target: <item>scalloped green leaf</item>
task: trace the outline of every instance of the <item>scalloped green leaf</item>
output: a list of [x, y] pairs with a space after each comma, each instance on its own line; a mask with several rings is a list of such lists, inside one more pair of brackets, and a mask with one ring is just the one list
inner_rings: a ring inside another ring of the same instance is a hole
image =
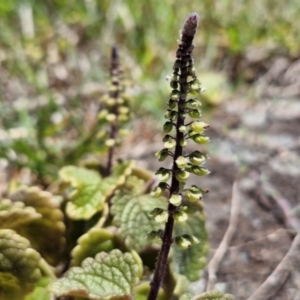
[[[230, 294], [224, 294], [224, 295], [220, 292], [216, 290], [212, 291], [211, 291], [203, 293], [193, 298], [193, 300], [234, 300], [234, 297]], [[181, 300], [181, 298], [179, 299]]]
[[126, 178], [131, 172], [133, 166], [133, 162], [127, 162], [125, 163], [117, 163], [114, 167], [111, 176], [103, 178], [95, 171], [86, 169], [81, 167], [67, 166], [61, 169], [59, 173], [61, 179], [73, 188], [73, 190], [69, 196], [70, 200], [67, 204], [66, 211], [68, 215], [71, 219], [89, 219], [96, 213], [103, 210], [105, 202], [113, 193], [115, 189], [124, 183]]
[[27, 238], [30, 242], [32, 247], [38, 251], [49, 264], [54, 265], [59, 261], [60, 257], [63, 252], [65, 244], [65, 240], [64, 236], [65, 232], [65, 226], [63, 220], [63, 214], [60, 208], [60, 203], [58, 199], [54, 197], [51, 193], [44, 191], [37, 187], [28, 187], [24, 186], [21, 187], [10, 195], [10, 200], [22, 202], [27, 207], [33, 207], [36, 212], [40, 214], [42, 218], [32, 220], [31, 222], [26, 224], [26, 226], [20, 226], [17, 228], [13, 228], [21, 235]]
[[160, 229], [163, 226], [148, 216], [149, 212], [155, 208], [158, 207], [166, 209], [167, 205], [166, 199], [162, 198], [154, 198], [149, 195], [137, 195], [125, 194], [119, 190], [111, 200], [112, 205], [111, 212], [114, 217], [113, 220], [113, 224], [118, 227], [118, 234], [125, 242], [126, 246], [139, 252], [145, 246], [151, 244], [146, 238], [149, 232]]
[[26, 226], [25, 224], [34, 220], [42, 218], [42, 215], [37, 212], [33, 207], [26, 207], [24, 203], [22, 202], [12, 202], [12, 201], [8, 199], [4, 199], [0, 201], [0, 229], [12, 229], [16, 230], [18, 227], [22, 226]]
[[25, 300], [54, 300], [54, 298], [53, 294], [48, 291], [48, 286], [52, 281], [52, 279], [48, 277], [43, 277], [35, 286], [34, 290], [29, 294], [25, 297]]
[[175, 224], [174, 232], [174, 236], [185, 234], [192, 235], [199, 239], [200, 243], [192, 246], [191, 248], [184, 250], [177, 247], [176, 245], [172, 246], [172, 265], [175, 272], [182, 275], [186, 276], [190, 281], [194, 281], [198, 280], [200, 275], [200, 271], [206, 266], [207, 258], [206, 258], [208, 251], [207, 232], [205, 226], [205, 219], [203, 215], [199, 212], [188, 216], [187, 221], [183, 223], [179, 223]]
[[104, 252], [97, 254], [95, 258], [88, 258], [84, 260], [81, 267], [74, 267], [69, 270], [65, 278], [60, 279], [56, 281], [50, 286], [50, 290], [54, 292], [58, 296], [67, 296], [84, 297], [88, 299], [103, 300], [126, 300], [132, 299], [132, 295], [135, 287], [139, 280], [138, 275], [138, 267], [134, 259], [130, 253], [123, 253], [119, 250], [115, 249], [108, 254]]
[[24, 295], [29, 292], [34, 288], [35, 283], [39, 281], [41, 277], [41, 272], [39, 268], [40, 258], [41, 260], [39, 253], [30, 247], [30, 243], [26, 238], [22, 237], [12, 230], [8, 229], [1, 229], [0, 232], [0, 300], [9, 300], [13, 299], [16, 300], [23, 299]]
[[[150, 289], [150, 283], [148, 282], [143, 282], [136, 286], [135, 291], [134, 300], [147, 300]], [[157, 300], [168, 300], [163, 289], [160, 289], [157, 298]]]
[[115, 244], [113, 240], [115, 236], [113, 233], [105, 229], [99, 228], [93, 228], [85, 234], [80, 237], [77, 242], [77, 246], [73, 249], [71, 254], [72, 258], [72, 266], [79, 266], [85, 258], [89, 257], [93, 257], [100, 252], [105, 251], [103, 252], [108, 252], [115, 248]]

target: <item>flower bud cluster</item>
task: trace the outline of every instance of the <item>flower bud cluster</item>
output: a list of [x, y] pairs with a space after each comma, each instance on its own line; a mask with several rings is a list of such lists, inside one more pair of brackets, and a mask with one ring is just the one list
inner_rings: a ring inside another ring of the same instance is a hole
[[111, 74], [111, 80], [109, 88], [109, 93], [105, 95], [101, 98], [101, 104], [102, 108], [98, 115], [99, 125], [101, 126], [101, 130], [98, 134], [98, 138], [102, 141], [106, 147], [111, 148], [120, 145], [120, 141], [119, 137], [126, 135], [128, 131], [124, 129], [124, 125], [129, 121], [131, 117], [130, 104], [131, 98], [126, 92], [126, 83], [123, 78], [123, 72], [120, 66], [119, 59], [116, 47], [113, 47], [112, 51]]
[[[156, 209], [150, 213], [150, 217], [160, 222], [164, 221], [168, 223], [170, 218], [177, 222], [185, 222], [190, 214], [194, 213], [199, 207], [198, 205], [194, 206], [195, 202], [200, 202], [205, 191], [193, 184], [190, 188], [185, 188], [186, 183], [191, 173], [202, 177], [210, 173], [204, 166], [207, 156], [203, 151], [197, 150], [188, 154], [184, 150], [189, 140], [200, 145], [208, 143], [210, 139], [206, 136], [205, 132], [209, 125], [201, 120], [201, 102], [197, 97], [201, 92], [201, 86], [196, 73], [193, 60], [191, 53], [194, 47], [192, 42], [195, 31], [192, 27], [196, 26], [197, 16], [192, 14], [189, 20], [191, 24], [186, 23], [183, 29], [179, 47], [176, 53], [176, 60], [173, 67], [173, 73], [170, 77], [170, 85], [172, 89], [168, 103], [168, 108], [165, 114], [166, 121], [163, 127], [163, 131], [165, 135], [163, 139], [164, 148], [156, 153], [158, 160], [163, 161], [169, 157], [173, 159], [173, 165], [171, 169], [161, 167], [156, 173], [159, 183], [153, 190], [152, 195], [156, 197], [161, 196], [167, 189], [169, 197], [168, 210]], [[196, 237], [186, 235], [174, 237], [173, 241], [180, 247], [185, 249], [199, 242]]]

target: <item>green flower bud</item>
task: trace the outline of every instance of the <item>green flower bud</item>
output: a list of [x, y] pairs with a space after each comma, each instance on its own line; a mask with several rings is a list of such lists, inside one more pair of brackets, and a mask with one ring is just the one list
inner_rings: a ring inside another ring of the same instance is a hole
[[177, 104], [177, 102], [171, 99], [170, 99], [168, 103], [168, 107], [172, 110], [176, 108]]
[[182, 207], [182, 211], [183, 211], [188, 214], [192, 214], [196, 213], [199, 209], [195, 206], [190, 205], [186, 205]]
[[209, 125], [207, 123], [198, 121], [195, 121], [190, 124], [190, 126], [191, 130], [200, 134], [201, 134], [205, 131], [203, 130], [209, 127]]
[[116, 142], [114, 139], [109, 139], [105, 141], [105, 145], [110, 148], [115, 146]]
[[151, 219], [153, 219], [158, 215], [162, 213], [164, 211], [166, 211], [164, 209], [160, 208], [156, 208], [154, 209], [148, 214]]
[[192, 118], [200, 118], [201, 116], [201, 112], [197, 109], [192, 109], [192, 110], [188, 112], [189, 116]]
[[192, 189], [188, 189], [190, 190], [187, 190], [186, 195], [187, 199], [191, 202], [195, 202], [202, 199], [202, 193], [199, 191], [193, 191]]
[[186, 182], [190, 174], [189, 172], [183, 170], [179, 170], [177, 171], [175, 176], [178, 181], [181, 182]]
[[186, 133], [187, 131], [187, 127], [185, 126], [180, 126], [179, 128], [179, 132]]
[[206, 158], [205, 154], [204, 156], [200, 151], [195, 151], [189, 155], [189, 159], [192, 164], [195, 165], [200, 165], [204, 163]]
[[160, 161], [164, 161], [170, 154], [169, 155], [169, 150], [166, 148], [162, 149], [162, 150], [155, 153], [155, 155], [158, 159]]
[[161, 223], [165, 223], [167, 221], [168, 217], [168, 212], [164, 210], [154, 218], [156, 222]]
[[181, 205], [182, 201], [182, 196], [178, 194], [172, 194], [172, 195], [169, 200], [169, 202], [175, 206], [177, 206]]
[[176, 90], [174, 90], [172, 91], [170, 96], [173, 101], [177, 101], [179, 98], [179, 92]]
[[192, 99], [191, 99], [186, 102], [187, 105], [189, 105], [194, 108], [198, 108], [198, 109], [202, 106], [201, 101], [200, 101], [196, 98]]
[[200, 242], [199, 239], [194, 236], [186, 234], [183, 234], [181, 237], [185, 239], [186, 239], [191, 242], [192, 245], [198, 244]]
[[98, 119], [101, 120], [105, 120], [107, 115], [109, 114], [107, 113], [109, 113], [107, 109], [104, 109], [100, 111], [98, 115]]
[[171, 88], [176, 89], [178, 88], [178, 82], [173, 80], [170, 82], [170, 84]]
[[151, 241], [157, 238], [162, 238], [163, 234], [163, 230], [161, 229], [160, 229], [156, 231], [151, 231], [151, 232], [147, 234], [147, 240], [150, 241]]
[[118, 121], [124, 123], [128, 121], [128, 115], [122, 115], [122, 114], [118, 116]]
[[176, 160], [176, 162], [175, 160], [177, 167], [178, 165], [178, 168], [182, 169], [186, 167], [187, 165], [187, 159], [185, 157], [181, 156], [179, 156]]
[[172, 121], [176, 121], [178, 117], [178, 112], [174, 110], [171, 110], [170, 112], [169, 119]]
[[182, 147], [186, 147], [187, 143], [188, 142], [184, 139], [183, 138], [180, 142], [180, 144]]
[[155, 174], [157, 175], [158, 180], [162, 182], [166, 182], [170, 179], [171, 175], [171, 171], [164, 168], [160, 168]]
[[112, 121], [113, 123], [116, 119], [116, 115], [114, 114], [109, 114], [106, 116], [106, 120], [111, 123]]
[[181, 211], [176, 211], [173, 215], [174, 219], [176, 222], [181, 223], [185, 222], [187, 220], [188, 216], [185, 212]]
[[170, 133], [168, 132], [172, 131], [173, 127], [173, 123], [168, 121], [169, 122], [167, 122], [163, 125], [163, 129], [164, 133]]
[[193, 166], [191, 170], [195, 175], [202, 176], [208, 175], [211, 172], [207, 169], [202, 167], [197, 166]]
[[201, 92], [201, 86], [198, 80], [196, 79], [190, 83], [190, 91], [191, 93], [195, 93], [196, 94]]
[[128, 114], [129, 112], [129, 108], [125, 106], [121, 106], [120, 108], [119, 106], [119, 113], [122, 114]]
[[157, 188], [156, 186], [152, 192], [151, 191], [151, 196], [157, 198], [161, 196], [163, 191], [158, 185]]
[[177, 246], [182, 249], [187, 249], [191, 247], [192, 245], [192, 243], [188, 240], [182, 237], [183, 236], [179, 236], [174, 239], [174, 240]]
[[200, 135], [196, 135], [191, 138], [198, 144], [205, 144], [209, 142], [210, 141], [209, 137]]
[[171, 150], [175, 149], [176, 145], [176, 143], [175, 139], [170, 136], [171, 135], [166, 135], [163, 139], [164, 144], [165, 148], [169, 149], [167, 150]]

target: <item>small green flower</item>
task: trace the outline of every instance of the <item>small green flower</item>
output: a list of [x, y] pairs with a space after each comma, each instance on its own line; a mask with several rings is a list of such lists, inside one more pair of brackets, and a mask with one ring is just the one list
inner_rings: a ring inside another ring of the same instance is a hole
[[170, 150], [174, 150], [176, 146], [176, 140], [170, 136], [168, 135], [166, 135], [163, 140], [164, 142], [164, 147]]
[[187, 131], [187, 127], [185, 126], [180, 126], [179, 128], [179, 132], [186, 133]]
[[205, 136], [203, 136], [199, 134], [200, 135], [194, 135], [192, 138], [196, 143], [201, 144], [206, 144], [210, 141], [209, 137]]
[[193, 166], [191, 170], [195, 175], [202, 176], [208, 175], [211, 172], [207, 169], [202, 167], [197, 166]]
[[109, 123], [110, 121], [110, 123], [115, 121], [116, 119], [116, 115], [111, 113], [112, 114], [107, 114], [106, 119]]
[[172, 194], [169, 200], [169, 202], [175, 206], [180, 206], [182, 202], [182, 196], [178, 194]]
[[194, 191], [193, 189], [189, 189], [188, 191], [187, 189], [186, 195], [187, 199], [191, 202], [195, 202], [202, 199], [202, 193], [199, 191]]
[[169, 155], [169, 150], [166, 148], [162, 149], [162, 150], [155, 153], [155, 154], [159, 161], [164, 161], [170, 154]]
[[191, 131], [192, 130], [194, 132], [201, 134], [203, 133], [205, 129], [209, 127], [209, 125], [207, 123], [199, 121], [195, 121], [190, 124]]
[[198, 244], [200, 242], [199, 239], [194, 236], [186, 234], [184, 234], [183, 233], [182, 238], [184, 238], [190, 241], [192, 245]]
[[175, 160], [177, 166], [179, 167], [177, 168], [184, 169], [187, 165], [187, 159], [185, 157], [181, 156], [179, 156], [176, 161]]
[[204, 163], [206, 159], [206, 156], [204, 155], [199, 151], [195, 151], [189, 155], [189, 159], [192, 164], [195, 165], [200, 165]]
[[168, 122], [165, 123], [163, 127], [163, 129], [164, 133], [168, 133], [172, 131], [173, 127], [173, 123], [168, 121]]
[[116, 143], [117, 142], [113, 139], [109, 139], [105, 141], [105, 145], [108, 147], [113, 147]]
[[187, 249], [191, 247], [192, 245], [192, 243], [188, 240], [182, 237], [183, 236], [179, 236], [174, 239], [174, 240], [177, 246], [182, 249]]
[[190, 173], [186, 171], [182, 170], [178, 170], [175, 175], [176, 179], [180, 182], [186, 182], [188, 179], [190, 175]]
[[155, 173], [157, 176], [159, 181], [163, 182], [167, 182], [170, 179], [171, 175], [171, 171], [167, 169], [163, 168], [161, 168]]
[[183, 211], [176, 211], [173, 216], [175, 221], [179, 223], [183, 223], [184, 222], [188, 219], [188, 215]]
[[201, 112], [197, 109], [193, 109], [188, 112], [188, 113], [191, 118], [200, 118], [201, 116]]

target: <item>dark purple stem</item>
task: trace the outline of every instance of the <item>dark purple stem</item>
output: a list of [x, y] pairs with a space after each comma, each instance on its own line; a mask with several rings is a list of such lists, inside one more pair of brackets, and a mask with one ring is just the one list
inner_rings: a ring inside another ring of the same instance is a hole
[[[110, 97], [116, 100], [112, 113], [117, 116], [118, 114], [118, 107], [117, 100], [119, 96], [119, 80], [118, 76], [119, 70], [119, 59], [117, 49], [114, 45], [112, 49], [111, 70], [111, 84], [116, 88], [110, 92]], [[115, 146], [113, 146], [109, 148], [107, 165], [106, 168], [105, 172], [105, 176], [109, 176], [111, 174], [111, 170], [113, 161], [113, 158], [115, 150]], [[116, 119], [111, 125], [110, 131], [109, 138], [115, 140], [117, 136], [117, 124]]]
[[[179, 74], [180, 97], [178, 103], [178, 116], [176, 124], [176, 145], [173, 159], [172, 174], [170, 190], [170, 196], [179, 192], [180, 184], [175, 175], [179, 169], [176, 163], [177, 158], [183, 154], [183, 147], [179, 144], [184, 138], [184, 134], [179, 131], [179, 127], [184, 126], [185, 119], [184, 115], [186, 98], [189, 90], [189, 87], [187, 82], [188, 78], [188, 68], [192, 62], [191, 52], [193, 48], [192, 42], [198, 25], [198, 15], [195, 13], [191, 13], [188, 17], [184, 24], [182, 32], [181, 43], [176, 54], [177, 58], [175, 65], [179, 65], [179, 68], [174, 68], [174, 72]], [[153, 278], [150, 284], [150, 291], [147, 300], [156, 300], [158, 293], [163, 281], [168, 261], [168, 257], [173, 240], [174, 217], [173, 217], [176, 207], [170, 203], [168, 205], [168, 219], [165, 225], [164, 234], [162, 238], [162, 246], [158, 258]]]

